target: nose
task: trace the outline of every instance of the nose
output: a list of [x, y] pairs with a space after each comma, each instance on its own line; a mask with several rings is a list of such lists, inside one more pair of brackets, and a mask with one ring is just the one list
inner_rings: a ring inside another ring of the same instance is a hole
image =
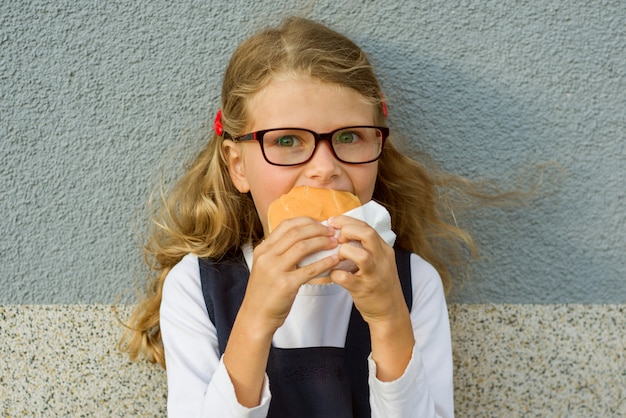
[[306, 163], [307, 173], [310, 177], [325, 180], [331, 179], [337, 176], [341, 173], [340, 161], [335, 156], [330, 143], [326, 139], [318, 142], [312, 158]]

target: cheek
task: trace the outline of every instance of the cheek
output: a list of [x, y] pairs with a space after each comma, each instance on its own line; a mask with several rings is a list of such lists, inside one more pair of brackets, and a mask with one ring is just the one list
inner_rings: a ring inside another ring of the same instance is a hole
[[362, 203], [366, 203], [372, 199], [377, 177], [378, 167], [378, 163], [372, 163], [371, 166], [367, 165], [361, 166], [355, 166], [356, 170], [354, 170], [351, 176], [353, 185], [357, 196], [358, 196]]
[[289, 192], [295, 184], [297, 178], [292, 175], [286, 170], [270, 165], [265, 165], [259, 168], [250, 179], [250, 190], [260, 219], [266, 232], [267, 232], [267, 212], [269, 205], [281, 196]]

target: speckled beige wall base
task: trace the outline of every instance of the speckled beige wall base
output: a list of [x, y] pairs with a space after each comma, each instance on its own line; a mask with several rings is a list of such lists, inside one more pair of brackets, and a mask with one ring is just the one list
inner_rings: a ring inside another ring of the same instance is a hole
[[[146, 363], [131, 363], [115, 348], [122, 330], [110, 305], [14, 305], [0, 308], [0, 417], [149, 417], [166, 416], [166, 376], [160, 369]], [[121, 309], [121, 314], [127, 313], [129, 309]]]
[[[457, 417], [626, 417], [626, 305], [451, 305], [450, 309], [455, 365], [455, 400]], [[142, 417], [165, 416], [166, 382], [163, 370], [143, 362], [131, 363], [115, 349], [121, 330], [110, 305], [51, 305], [35, 306], [13, 305], [0, 307], [0, 413], [2, 417], [78, 416], [101, 417]], [[130, 310], [125, 306], [120, 312], [124, 317]]]
[[455, 403], [457, 417], [626, 417], [626, 305], [452, 305], [450, 309], [455, 369]]

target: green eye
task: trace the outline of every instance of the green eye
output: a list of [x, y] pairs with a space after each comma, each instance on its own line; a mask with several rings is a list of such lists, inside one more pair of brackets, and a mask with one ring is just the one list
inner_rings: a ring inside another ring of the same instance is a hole
[[278, 146], [283, 147], [293, 147], [296, 143], [296, 138], [293, 136], [282, 136], [278, 138], [276, 142]]
[[347, 131], [343, 131], [345, 132], [339, 132], [336, 137], [336, 142], [343, 144], [347, 144], [355, 142], [358, 138], [356, 134], [353, 132]]

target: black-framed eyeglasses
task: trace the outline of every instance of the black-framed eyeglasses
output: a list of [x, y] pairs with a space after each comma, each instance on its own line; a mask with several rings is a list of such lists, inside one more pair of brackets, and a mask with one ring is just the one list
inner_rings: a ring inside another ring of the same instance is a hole
[[381, 156], [384, 144], [389, 135], [389, 128], [376, 126], [351, 126], [339, 128], [328, 133], [317, 133], [309, 129], [297, 128], [279, 128], [257, 131], [233, 138], [228, 132], [223, 132], [224, 138], [236, 141], [245, 141], [256, 140], [260, 145], [265, 160], [270, 164], [280, 166], [292, 166], [306, 163], [312, 158], [319, 142], [325, 139], [329, 142], [334, 155], [339, 161], [350, 164], [362, 164], [374, 162]]

